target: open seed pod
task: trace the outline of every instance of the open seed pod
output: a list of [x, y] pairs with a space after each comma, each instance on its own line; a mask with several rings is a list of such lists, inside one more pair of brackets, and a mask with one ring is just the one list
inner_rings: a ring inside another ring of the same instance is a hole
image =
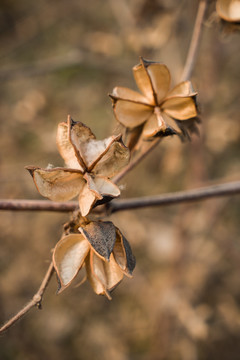
[[124, 274], [130, 277], [135, 266], [135, 259], [133, 255], [129, 244], [118, 228], [116, 228], [112, 222], [105, 222], [100, 221], [96, 222], [90, 222], [84, 226], [79, 228], [79, 233], [71, 234], [62, 237], [55, 247], [53, 254], [53, 261], [60, 285], [59, 292], [60, 292], [70, 285], [81, 269], [85, 266], [88, 279], [95, 293], [106, 295], [110, 300], [111, 297], [109, 292], [114, 289], [123, 278]]
[[121, 135], [111, 136], [103, 140], [97, 140], [89, 128], [80, 122], [75, 122], [69, 118], [67, 123], [60, 123], [58, 127], [57, 138], [57, 143], [59, 151], [67, 166], [66, 168], [61, 167], [57, 168], [50, 167], [43, 169], [38, 167], [30, 166], [26, 167], [29, 171], [40, 194], [54, 201], [66, 201], [78, 196], [80, 210], [82, 215], [86, 216], [96, 204], [104, 203], [120, 195], [120, 189], [109, 179], [119, 172], [122, 168], [128, 164], [129, 158], [129, 151], [122, 142]]

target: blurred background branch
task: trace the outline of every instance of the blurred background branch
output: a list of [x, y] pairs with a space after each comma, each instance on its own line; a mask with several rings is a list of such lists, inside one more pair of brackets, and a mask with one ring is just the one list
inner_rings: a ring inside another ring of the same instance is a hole
[[209, 1], [210, 0], [200, 0], [197, 14], [191, 41], [187, 55], [187, 56], [181, 80], [184, 81], [188, 80], [191, 78], [194, 67], [198, 53], [202, 32], [203, 27], [204, 23], [204, 19]]

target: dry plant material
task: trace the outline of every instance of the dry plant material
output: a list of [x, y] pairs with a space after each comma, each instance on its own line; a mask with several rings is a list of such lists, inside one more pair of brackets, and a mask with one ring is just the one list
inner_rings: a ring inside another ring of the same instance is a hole
[[133, 255], [129, 244], [117, 227], [111, 222], [105, 222], [100, 221], [96, 222], [91, 222], [78, 228], [79, 233], [70, 234], [63, 237], [57, 244], [53, 253], [53, 262], [59, 281], [60, 286], [59, 291], [60, 292], [70, 285], [81, 269], [85, 266], [87, 277], [92, 287], [96, 294], [101, 294], [106, 295], [110, 300], [111, 297], [109, 292], [114, 289], [123, 278], [124, 274], [131, 277], [132, 272], [135, 266], [135, 259]]
[[217, 12], [219, 16], [220, 17], [224, 20], [228, 22], [240, 22], [240, 0], [217, 0], [216, 7]]
[[61, 155], [65, 161], [67, 168], [56, 168], [50, 167], [43, 169], [38, 167], [30, 166], [26, 167], [29, 171], [40, 194], [54, 201], [66, 201], [78, 196], [80, 209], [82, 216], [86, 216], [94, 206], [108, 201], [120, 195], [120, 190], [110, 179], [129, 163], [129, 151], [122, 142], [121, 135], [111, 136], [103, 140], [97, 140], [89, 128], [80, 122], [75, 122], [69, 117], [67, 123], [63, 122], [59, 124], [57, 134], [57, 144]]
[[[40, 306], [43, 294], [53, 272], [53, 266], [56, 271], [59, 283], [59, 293], [69, 286], [84, 266], [86, 270], [87, 277], [96, 294], [102, 294], [111, 299], [110, 293], [125, 276], [131, 276], [135, 266], [135, 258], [132, 253], [130, 245], [120, 231], [112, 222], [90, 221], [86, 217], [94, 206], [108, 201], [120, 195], [120, 189], [109, 179], [116, 175], [125, 167], [125, 173], [134, 166], [126, 167], [129, 161], [129, 150], [123, 143], [120, 135], [113, 135], [103, 140], [99, 141], [88, 127], [80, 122], [74, 122], [69, 115], [67, 123], [60, 123], [57, 132], [57, 143], [59, 151], [67, 167], [57, 167], [49, 166], [45, 169], [33, 166], [27, 167], [40, 194], [54, 201], [66, 201], [78, 196], [81, 216], [77, 216], [64, 227], [65, 234], [56, 245], [53, 252], [53, 259], [38, 291], [28, 305], [2, 327], [0, 332], [8, 328], [35, 305]], [[132, 132], [130, 144], [132, 150], [139, 139], [151, 139], [156, 136], [164, 136], [177, 133], [168, 123], [172, 118], [184, 134], [194, 130], [194, 120], [197, 119], [196, 94], [190, 81], [183, 81], [170, 90], [171, 75], [166, 65], [141, 58], [140, 63], [133, 68], [134, 77], [140, 93], [127, 88], [115, 87], [111, 95], [116, 118], [127, 130]], [[142, 153], [138, 162], [153, 148], [154, 142], [146, 151], [143, 144]], [[194, 46], [190, 58], [191, 65], [194, 61], [197, 46]], [[187, 66], [187, 80], [190, 76], [193, 66]], [[196, 23], [203, 23], [203, 14], [199, 21], [197, 16]], [[194, 36], [195, 44], [199, 43]]]
[[169, 70], [166, 65], [159, 63], [145, 60], [141, 57], [141, 63], [133, 67], [133, 74], [137, 85], [141, 93], [122, 87], [115, 87], [111, 96], [115, 115], [118, 121], [128, 129], [135, 129], [142, 125], [142, 137], [145, 139], [151, 139], [153, 136], [175, 134], [175, 130], [168, 125], [171, 119], [183, 122], [190, 119], [195, 119], [197, 116], [197, 111], [195, 98], [197, 94], [194, 90], [190, 81], [185, 81], [180, 83], [170, 90], [170, 86], [171, 78]]

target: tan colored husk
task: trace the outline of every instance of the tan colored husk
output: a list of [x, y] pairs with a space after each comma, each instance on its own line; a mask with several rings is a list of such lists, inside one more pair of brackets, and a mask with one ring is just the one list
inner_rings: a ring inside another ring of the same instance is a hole
[[65, 236], [59, 241], [55, 247], [53, 254], [53, 263], [59, 280], [60, 286], [58, 293], [62, 292], [66, 288], [70, 285], [78, 273], [81, 268], [90, 249], [90, 245], [88, 241], [80, 234], [71, 234]]
[[116, 229], [112, 222], [105, 222], [100, 221], [96, 222], [89, 222], [79, 228], [80, 233], [69, 234], [62, 237], [55, 247], [53, 254], [53, 262], [58, 278], [60, 287], [58, 293], [70, 286], [80, 270], [85, 266], [88, 280], [96, 293], [105, 295], [111, 300], [109, 292], [115, 288], [123, 278], [124, 274], [130, 277], [135, 266], [135, 259], [132, 253], [130, 246], [127, 241], [121, 233], [117, 227]]
[[78, 195], [84, 185], [85, 182], [81, 171], [77, 169], [58, 168], [48, 169], [44, 169], [31, 166], [26, 167], [32, 176], [35, 184], [40, 194], [54, 201], [65, 201], [69, 200]]
[[31, 174], [38, 191], [44, 196], [56, 201], [67, 201], [78, 195], [80, 211], [83, 216], [87, 215], [98, 201], [105, 202], [120, 195], [120, 190], [109, 178], [113, 176], [129, 163], [129, 151], [122, 142], [121, 135], [112, 136], [103, 140], [96, 140], [94, 135], [88, 127], [79, 122], [74, 122], [69, 115], [67, 123], [60, 123], [58, 127], [57, 138], [57, 144], [61, 155], [68, 166], [74, 166], [74, 168], [57, 168], [43, 169], [36, 167], [27, 167]]
[[[197, 116], [197, 110], [195, 101], [196, 93], [193, 89], [192, 85], [190, 81], [185, 81], [178, 84], [170, 91], [170, 84], [171, 78], [170, 73], [166, 65], [145, 60], [141, 58], [140, 63], [133, 68], [133, 72], [136, 83], [141, 93], [126, 88], [118, 87], [114, 88], [113, 93], [110, 95], [113, 101], [114, 112], [117, 120], [127, 128], [132, 129], [144, 125], [142, 131], [142, 137], [148, 139], [161, 135], [168, 134], [170, 128], [164, 117], [164, 115], [179, 121], [188, 120]], [[172, 129], [171, 134], [177, 133]]]
[[228, 22], [240, 22], [240, 1], [238, 0], [217, 0], [216, 5], [216, 10], [219, 16], [224, 20]]

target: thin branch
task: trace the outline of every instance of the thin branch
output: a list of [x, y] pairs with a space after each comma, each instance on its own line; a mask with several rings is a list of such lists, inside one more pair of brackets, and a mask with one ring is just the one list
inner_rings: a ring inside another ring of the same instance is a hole
[[13, 200], [3, 199], [1, 200], [0, 201], [0, 210], [26, 211], [43, 211], [64, 212], [71, 212], [77, 209], [78, 209], [78, 202], [74, 201], [66, 202], [57, 202], [46, 200], [21, 200], [17, 199]]
[[108, 208], [109, 213], [113, 213], [119, 211], [141, 208], [145, 207], [160, 206], [176, 204], [181, 203], [192, 202], [198, 200], [202, 200], [214, 197], [225, 196], [229, 196], [240, 193], [240, 181], [238, 182], [233, 182], [220, 185], [216, 185], [192, 190], [172, 193], [168, 193], [163, 195], [151, 196], [138, 198], [134, 198], [125, 200], [120, 200], [109, 203]]
[[193, 32], [192, 37], [190, 44], [188, 53], [183, 72], [182, 77], [182, 81], [188, 80], [191, 77], [197, 56], [201, 37], [203, 27], [203, 23], [206, 11], [208, 4], [208, 0], [200, 0], [197, 14], [196, 18]]
[[[197, 189], [172, 193], [167, 193], [162, 195], [158, 195], [145, 197], [125, 199], [117, 199], [110, 202], [107, 206], [110, 213], [131, 209], [146, 207], [170, 205], [180, 203], [202, 200], [209, 198], [223, 196], [229, 196], [240, 193], [240, 181], [210, 186]], [[20, 211], [24, 210], [46, 211], [52, 211], [69, 212], [78, 209], [78, 202], [76, 201], [59, 203], [46, 200], [0, 200], [0, 210], [9, 210]]]
[[54, 269], [52, 261], [38, 290], [31, 300], [15, 315], [6, 322], [0, 329], [0, 334], [2, 333], [9, 328], [16, 322], [24, 316], [29, 310], [35, 306], [39, 309], [41, 309], [41, 304], [43, 296], [44, 293], [52, 276], [54, 272]]

